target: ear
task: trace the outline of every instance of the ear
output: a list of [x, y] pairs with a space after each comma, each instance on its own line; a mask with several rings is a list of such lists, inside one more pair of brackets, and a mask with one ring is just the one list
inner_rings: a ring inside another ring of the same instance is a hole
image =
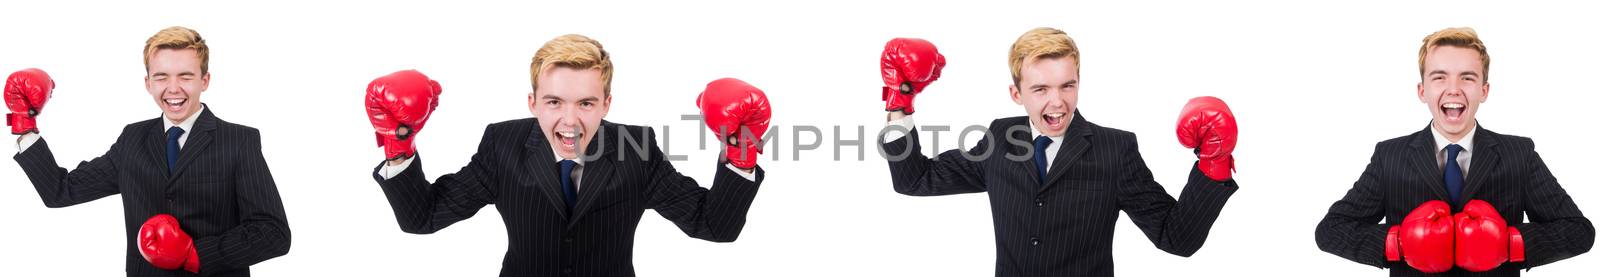
[[609, 111], [609, 107], [611, 106], [612, 100], [612, 96], [608, 94], [604, 98], [602, 102], [601, 111], [601, 117], [603, 118]]
[[1480, 104], [1483, 103], [1487, 102], [1487, 100], [1490, 94], [1490, 83], [1486, 82], [1483, 85], [1481, 98], [1479, 102]]
[[210, 77], [211, 77], [210, 72], [207, 72], [203, 74], [202, 73], [201, 82], [202, 80], [200, 89], [202, 92], [208, 89], [209, 85]]
[[1009, 91], [1010, 97], [1015, 104], [1021, 105], [1020, 95], [1020, 91], [1016, 84], [1014, 84], [1009, 86]]
[[1424, 91], [1423, 84], [1420, 80], [1417, 86], [1417, 97], [1419, 101], [1425, 104], [1428, 103], [1424, 98]]

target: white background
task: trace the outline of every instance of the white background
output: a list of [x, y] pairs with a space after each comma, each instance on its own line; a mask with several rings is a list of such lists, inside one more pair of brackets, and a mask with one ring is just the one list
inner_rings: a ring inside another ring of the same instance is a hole
[[[1422, 130], [1430, 116], [1415, 95], [1417, 49], [1423, 36], [1447, 26], [1472, 26], [1480, 32], [1493, 58], [1490, 96], [1478, 116], [1489, 130], [1535, 138], [1546, 163], [1582, 209], [1600, 215], [1600, 179], [1596, 175], [1594, 64], [1600, 63], [1593, 4], [1443, 2], [1193, 3], [1115, 3], [964, 1], [954, 3], [835, 1], [684, 3], [524, 3], [512, 5], [442, 1], [423, 3], [288, 1], [265, 5], [250, 3], [11, 1], [0, 5], [0, 73], [35, 67], [46, 69], [60, 85], [38, 123], [63, 167], [103, 154], [124, 125], [160, 115], [142, 86], [142, 43], [159, 29], [176, 24], [198, 29], [212, 47], [212, 87], [202, 98], [222, 119], [259, 128], [294, 233], [291, 253], [251, 267], [259, 276], [316, 276], [354, 273], [405, 276], [484, 276], [498, 273], [507, 235], [493, 207], [434, 235], [401, 233], [370, 171], [382, 158], [361, 105], [365, 86], [371, 79], [400, 69], [419, 69], [443, 84], [442, 103], [417, 141], [431, 179], [465, 164], [488, 123], [527, 117], [528, 64], [534, 51], [548, 39], [571, 32], [601, 40], [617, 64], [610, 121], [672, 128], [670, 152], [690, 157], [676, 167], [708, 185], [717, 149], [698, 149], [697, 123], [677, 119], [698, 112], [692, 102], [707, 81], [736, 76], [767, 91], [780, 134], [781, 161], [761, 160], [769, 174], [737, 243], [717, 244], [689, 238], [653, 212], [646, 215], [637, 233], [635, 266], [643, 276], [982, 276], [994, 273], [993, 231], [986, 196], [907, 197], [893, 193], [885, 161], [876, 155], [871, 137], [883, 123], [877, 60], [884, 41], [897, 36], [925, 38], [937, 44], [949, 61], [942, 78], [919, 97], [917, 123], [962, 127], [1025, 113], [1006, 96], [1008, 47], [1020, 33], [1040, 25], [1064, 29], [1082, 48], [1081, 111], [1094, 123], [1139, 133], [1143, 158], [1171, 193], [1179, 193], [1193, 156], [1172, 139], [1176, 113], [1189, 97], [1213, 94], [1229, 102], [1241, 125], [1237, 179], [1242, 187], [1224, 210], [1204, 248], [1189, 259], [1158, 251], [1128, 219], [1118, 222], [1115, 250], [1118, 275], [1208, 274], [1384, 275], [1384, 271], [1318, 251], [1312, 232], [1330, 204], [1344, 195], [1366, 164], [1376, 142]], [[61, 209], [46, 209], [15, 162], [0, 162], [0, 210], [6, 219], [0, 276], [104, 276], [121, 274], [125, 246], [119, 196]], [[1600, 260], [1590, 253], [1533, 270], [1535, 276], [1593, 275]], [[823, 148], [793, 156], [793, 125], [823, 126]], [[858, 139], [854, 126], [867, 126], [867, 159], [855, 159], [850, 146], [841, 162], [832, 159], [833, 138]], [[948, 131], [938, 148], [956, 147]]]

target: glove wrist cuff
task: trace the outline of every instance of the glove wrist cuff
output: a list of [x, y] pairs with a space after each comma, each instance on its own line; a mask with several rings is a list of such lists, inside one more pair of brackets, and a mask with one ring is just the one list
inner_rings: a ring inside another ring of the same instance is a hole
[[913, 100], [916, 92], [909, 94], [903, 93], [897, 88], [885, 86], [886, 87], [882, 87], [882, 98], [886, 103], [885, 111], [901, 111], [905, 114], [909, 115], [914, 113]]
[[1385, 241], [1385, 257], [1387, 261], [1394, 262], [1401, 261], [1399, 237], [1399, 232], [1400, 226], [1395, 224], [1388, 229]]
[[1517, 227], [1509, 227], [1509, 262], [1516, 262], [1520, 263], [1525, 261], [1524, 240], [1522, 235]]
[[406, 158], [412, 156], [414, 152], [414, 133], [412, 136], [405, 139], [399, 139], [393, 136], [389, 136], [379, 133], [377, 136], [378, 144], [384, 148], [385, 152], [385, 158], [389, 160], [400, 158]]
[[189, 254], [184, 264], [183, 269], [192, 273], [198, 273], [199, 267], [199, 260], [197, 252], [191, 244], [189, 251]]
[[8, 113], [6, 116], [6, 125], [10, 126], [12, 134], [19, 135], [31, 132], [38, 132], [36, 125], [35, 117], [26, 114]]

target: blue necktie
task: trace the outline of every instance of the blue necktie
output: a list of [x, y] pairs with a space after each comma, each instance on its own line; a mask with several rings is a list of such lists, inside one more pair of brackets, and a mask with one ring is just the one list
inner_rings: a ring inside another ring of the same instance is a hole
[[1445, 166], [1443, 172], [1444, 181], [1452, 203], [1459, 203], [1461, 191], [1463, 186], [1463, 173], [1461, 168], [1457, 161], [1458, 153], [1463, 150], [1462, 146], [1455, 144], [1451, 144], [1445, 147], [1447, 154]]
[[577, 200], [576, 199], [577, 190], [571, 176], [576, 164], [573, 160], [563, 160], [559, 162], [560, 168], [560, 180], [564, 194], [568, 211], [571, 212]]
[[174, 168], [179, 156], [180, 147], [179, 144], [179, 138], [184, 134], [184, 130], [176, 126], [167, 129], [166, 151], [166, 155], [169, 174], [173, 172]]
[[1038, 179], [1041, 185], [1046, 181], [1048, 160], [1047, 162], [1046, 148], [1053, 142], [1050, 138], [1040, 135], [1034, 141], [1034, 160], [1038, 175]]

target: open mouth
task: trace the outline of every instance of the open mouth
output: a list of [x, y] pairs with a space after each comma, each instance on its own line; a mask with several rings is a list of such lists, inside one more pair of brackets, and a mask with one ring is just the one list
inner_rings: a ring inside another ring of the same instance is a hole
[[1446, 118], [1453, 120], [1459, 120], [1464, 112], [1465, 110], [1465, 105], [1461, 103], [1450, 102], [1448, 103], [1444, 103], [1440, 105], [1440, 111], [1444, 114]]
[[182, 112], [183, 108], [187, 102], [188, 98], [164, 98], [163, 100], [164, 108], [171, 112]]
[[1045, 124], [1053, 128], [1057, 128], [1062, 126], [1064, 122], [1065, 113], [1046, 113], [1041, 116]]
[[578, 139], [581, 137], [582, 133], [577, 131], [557, 131], [556, 134], [557, 139], [561, 145], [565, 148], [570, 149], [575, 149]]

